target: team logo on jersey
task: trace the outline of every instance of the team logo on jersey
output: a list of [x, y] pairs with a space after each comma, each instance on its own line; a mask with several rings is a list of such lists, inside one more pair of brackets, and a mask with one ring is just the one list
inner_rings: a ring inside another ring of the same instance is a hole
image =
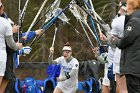
[[132, 29], [131, 25], [130, 27], [129, 25], [127, 28], [127, 31], [131, 31]]
[[78, 64], [74, 65], [77, 67], [78, 67]]

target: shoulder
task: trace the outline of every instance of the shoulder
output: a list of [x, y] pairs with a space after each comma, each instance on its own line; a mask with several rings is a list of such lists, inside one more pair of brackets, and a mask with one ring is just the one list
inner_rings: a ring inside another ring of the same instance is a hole
[[119, 17], [113, 19], [113, 22], [123, 21], [125, 18], [125, 16], [123, 15]]
[[138, 36], [140, 32], [139, 33], [140, 27], [139, 29], [140, 25], [140, 18], [134, 17], [130, 19], [129, 19], [126, 24], [124, 29], [125, 31], [124, 30], [124, 35], [127, 35], [129, 33], [134, 33], [129, 35], [133, 35], [134, 37], [134, 35]]
[[[129, 24], [131, 22], [137, 24], [138, 23], [140, 23], [140, 18], [135, 17], [131, 18], [128, 22]], [[136, 22], [137, 23], [135, 23], [135, 22]]]
[[10, 24], [8, 20], [2, 17], [0, 17], [0, 21], [3, 23], [9, 23]]
[[72, 59], [75, 64], [79, 64], [78, 60], [75, 58]]
[[121, 23], [124, 22], [125, 18], [125, 16], [123, 15], [119, 17], [118, 17], [114, 19], [113, 18], [112, 25], [116, 25]]
[[63, 60], [65, 58], [62, 56], [57, 58], [59, 60]]
[[8, 20], [4, 18], [0, 17], [0, 21], [2, 25], [7, 27], [11, 27], [11, 26]]
[[132, 28], [139, 28], [140, 24], [140, 18], [134, 17], [130, 19], [126, 24], [125, 29]]

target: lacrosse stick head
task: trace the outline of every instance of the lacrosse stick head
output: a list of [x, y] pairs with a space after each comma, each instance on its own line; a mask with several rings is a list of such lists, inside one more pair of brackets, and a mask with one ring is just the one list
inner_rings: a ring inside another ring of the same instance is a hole
[[[59, 19], [62, 20], [63, 22], [68, 22], [70, 19], [67, 18], [66, 15], [63, 13], [61, 8], [58, 8], [54, 10], [54, 12], [53, 12], [53, 16], [58, 16]], [[62, 12], [62, 13], [61, 12]], [[61, 14], [60, 14], [61, 13]], [[59, 14], [60, 14], [60, 15]], [[59, 16], [58, 15], [59, 15]]]
[[85, 14], [85, 10], [84, 12], [76, 3], [73, 3], [69, 9], [72, 14], [77, 18], [75, 19], [86, 20], [87, 20], [87, 16], [88, 16], [86, 12]]
[[49, 21], [53, 16], [54, 9], [55, 11], [58, 7], [59, 8], [61, 0], [55, 0], [52, 4], [51, 6], [46, 9], [47, 14], [45, 16], [46, 18], [45, 23]]

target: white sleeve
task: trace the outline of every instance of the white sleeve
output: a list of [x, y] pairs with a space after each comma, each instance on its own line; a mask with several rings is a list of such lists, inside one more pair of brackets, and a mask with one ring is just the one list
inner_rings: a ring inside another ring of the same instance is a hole
[[12, 34], [13, 36], [12, 27], [8, 21], [7, 24], [5, 26], [5, 30], [6, 36], [11, 36]]
[[73, 66], [72, 70], [73, 69], [79, 69], [79, 63], [75, 58]]
[[6, 36], [6, 42], [9, 48], [13, 49], [14, 50], [18, 50], [18, 47], [15, 42], [12, 35], [10, 36]]
[[55, 63], [61, 64], [62, 58], [63, 57], [59, 57], [53, 61], [57, 62]]
[[117, 30], [118, 32], [117, 25], [117, 21], [118, 20], [114, 19], [111, 25], [112, 29], [111, 30], [111, 34], [114, 35], [118, 35], [118, 34]]

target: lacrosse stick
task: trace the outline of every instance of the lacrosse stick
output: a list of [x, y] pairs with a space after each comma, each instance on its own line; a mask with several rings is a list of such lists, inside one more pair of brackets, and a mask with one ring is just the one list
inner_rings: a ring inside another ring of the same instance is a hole
[[21, 18], [21, 27], [24, 19], [24, 18], [27, 7], [29, 0], [27, 0], [25, 3], [25, 4], [22, 11], [20, 16]]
[[35, 26], [37, 25], [35, 24], [38, 24], [42, 19], [46, 17], [44, 25], [50, 20], [53, 16], [52, 12], [59, 7], [61, 0], [57, 0], [55, 1], [47, 7], [46, 11], [35, 23], [32, 28]]
[[48, 0], [44, 0], [43, 4], [42, 5], [34, 19], [27, 31], [25, 36], [24, 36], [26, 39], [29, 32], [33, 26], [37, 19], [43, 9], [45, 5]]
[[[104, 32], [108, 32], [109, 30], [104, 27], [109, 26], [102, 20], [96, 20], [92, 14], [91, 12], [86, 9], [85, 10], [85, 6], [84, 8], [79, 0], [75, 0], [76, 4], [84, 11], [89, 15], [93, 18], [92, 19], [102, 27]], [[96, 12], [96, 14], [97, 14], [97, 13]], [[100, 17], [100, 19], [101, 19], [101, 18]]]
[[[58, 14], [53, 17], [47, 24], [43, 25], [43, 27], [41, 28], [43, 31], [42, 35], [38, 36], [34, 41], [33, 39], [32, 45], [31, 43], [32, 46], [35, 41], [36, 40], [37, 40], [48, 30], [51, 26], [58, 18], [64, 11], [66, 11], [73, 2], [75, 0], [71, 0], [65, 8]], [[54, 13], [55, 13], [55, 12], [54, 11]]]
[[[48, 21], [53, 17], [53, 13], [55, 9], [59, 7], [61, 0], [55, 0], [51, 5], [50, 4], [46, 10], [46, 14], [45, 12], [43, 16], [38, 19], [40, 20], [37, 20], [35, 24], [34, 23], [33, 27], [41, 20], [45, 17], [46, 17], [46, 18], [45, 22], [42, 27], [47, 24]], [[31, 47], [32, 45], [37, 38], [37, 36], [35, 36], [35, 37], [31, 43], [30, 44]], [[41, 37], [43, 35], [42, 33]], [[51, 25], [50, 24], [50, 26], [51, 26]]]
[[[57, 20], [57, 22], [56, 20], [54, 24], [55, 26], [55, 31], [52, 44], [51, 47], [54, 48], [54, 43], [56, 38], [56, 34], [58, 30], [59, 22], [59, 20]], [[51, 58], [51, 55], [53, 59], [53, 56], [50, 51], [49, 58]], [[53, 50], [53, 52], [54, 52], [54, 51]]]
[[82, 22], [79, 20], [80, 23], [88, 39], [91, 45], [93, 46], [92, 42], [91, 41], [87, 32]]
[[94, 37], [97, 42], [98, 42], [98, 40], [92, 30], [88, 24], [86, 20], [87, 20], [87, 13], [84, 12], [78, 5], [74, 4], [73, 4], [70, 9], [70, 10], [76, 18], [77, 19], [84, 23], [86, 25], [84, 26], [88, 26], [87, 27], [91, 33]]
[[[89, 11], [90, 11], [90, 14], [93, 14], [95, 16], [96, 15], [96, 18], [95, 19], [98, 18], [99, 19], [99, 21], [101, 24], [106, 24], [103, 19], [98, 15], [94, 9], [93, 5], [91, 0], [89, 0], [89, 3], [88, 3], [88, 0], [83, 0], [83, 1], [86, 7], [88, 8]], [[82, 9], [85, 10], [85, 8], [84, 7], [81, 7]], [[77, 1], [77, 0], [76, 0]], [[78, 1], [79, 2], [79, 1]], [[89, 4], [90, 3], [90, 4]]]
[[55, 9], [59, 8], [61, 0], [55, 0], [51, 5], [46, 11], [45, 17], [46, 17], [45, 23], [47, 23], [54, 15], [53, 16], [54, 10], [57, 10]]
[[[18, 25], [21, 26], [21, 0], [19, 0], [19, 14]], [[18, 28], [18, 42], [20, 42], [20, 30]]]
[[[89, 0], [89, 4], [88, 4], [88, 0], [87, 1], [83, 0], [86, 3], [87, 6], [86, 7], [88, 6], [90, 10], [91, 9], [92, 13], [94, 14], [95, 18], [97, 20], [99, 19], [104, 24], [104, 27], [103, 28], [106, 29], [106, 33], [105, 34], [106, 34], [108, 39], [110, 39], [112, 36], [110, 32], [110, 28], [108, 24], [106, 24], [102, 19], [95, 11], [91, 0]], [[99, 24], [97, 23], [97, 25], [100, 30], [100, 27]], [[99, 30], [100, 35], [102, 35], [102, 32]], [[92, 18], [90, 18], [91, 19], [90, 21], [93, 22]], [[97, 19], [98, 16], [98, 19]], [[90, 5], [89, 5], [90, 4]], [[87, 8], [88, 9], [88, 8]]]
[[[69, 23], [69, 19], [66, 17], [64, 13], [62, 13], [58, 18], [69, 25], [73, 30], [74, 28], [74, 30], [85, 42], [89, 43], [90, 47], [93, 48], [94, 47], [92, 43], [88, 40], [76, 29], [75, 29], [73, 25]], [[57, 15], [58, 12], [58, 14], [63, 10], [60, 8], [56, 10], [58, 11], [54, 14]]]
[[[87, 10], [89, 10], [93, 11], [93, 14], [96, 20], [98, 20], [96, 14], [95, 16], [95, 11], [91, 0], [89, 1], [90, 5], [88, 3], [88, 0], [85, 1], [85, 0], [82, 1], [84, 1], [86, 2], [85, 6]], [[94, 25], [94, 22], [91, 16], [90, 17], [90, 21], [92, 25], [92, 27], [96, 36], [97, 37], [99, 46], [101, 46], [101, 43], [98, 35], [96, 29]], [[100, 34], [100, 36], [102, 32], [101, 31], [100, 25], [97, 23], [97, 27]], [[87, 5], [86, 6], [86, 4], [87, 4]], [[87, 6], [88, 5], [88, 8]], [[91, 6], [91, 7], [90, 8], [90, 6]]]
[[[88, 11], [90, 8], [91, 10], [92, 11], [94, 16], [96, 20], [98, 20], [96, 15], [95, 12], [93, 5], [91, 0], [89, 0], [90, 6], [92, 7], [88, 8], [86, 4], [85, 5]], [[100, 26], [97, 22], [97, 25], [99, 33], [102, 33], [101, 30]], [[92, 20], [91, 17], [90, 20]], [[88, 3], [88, 2], [87, 1], [87, 3]]]

